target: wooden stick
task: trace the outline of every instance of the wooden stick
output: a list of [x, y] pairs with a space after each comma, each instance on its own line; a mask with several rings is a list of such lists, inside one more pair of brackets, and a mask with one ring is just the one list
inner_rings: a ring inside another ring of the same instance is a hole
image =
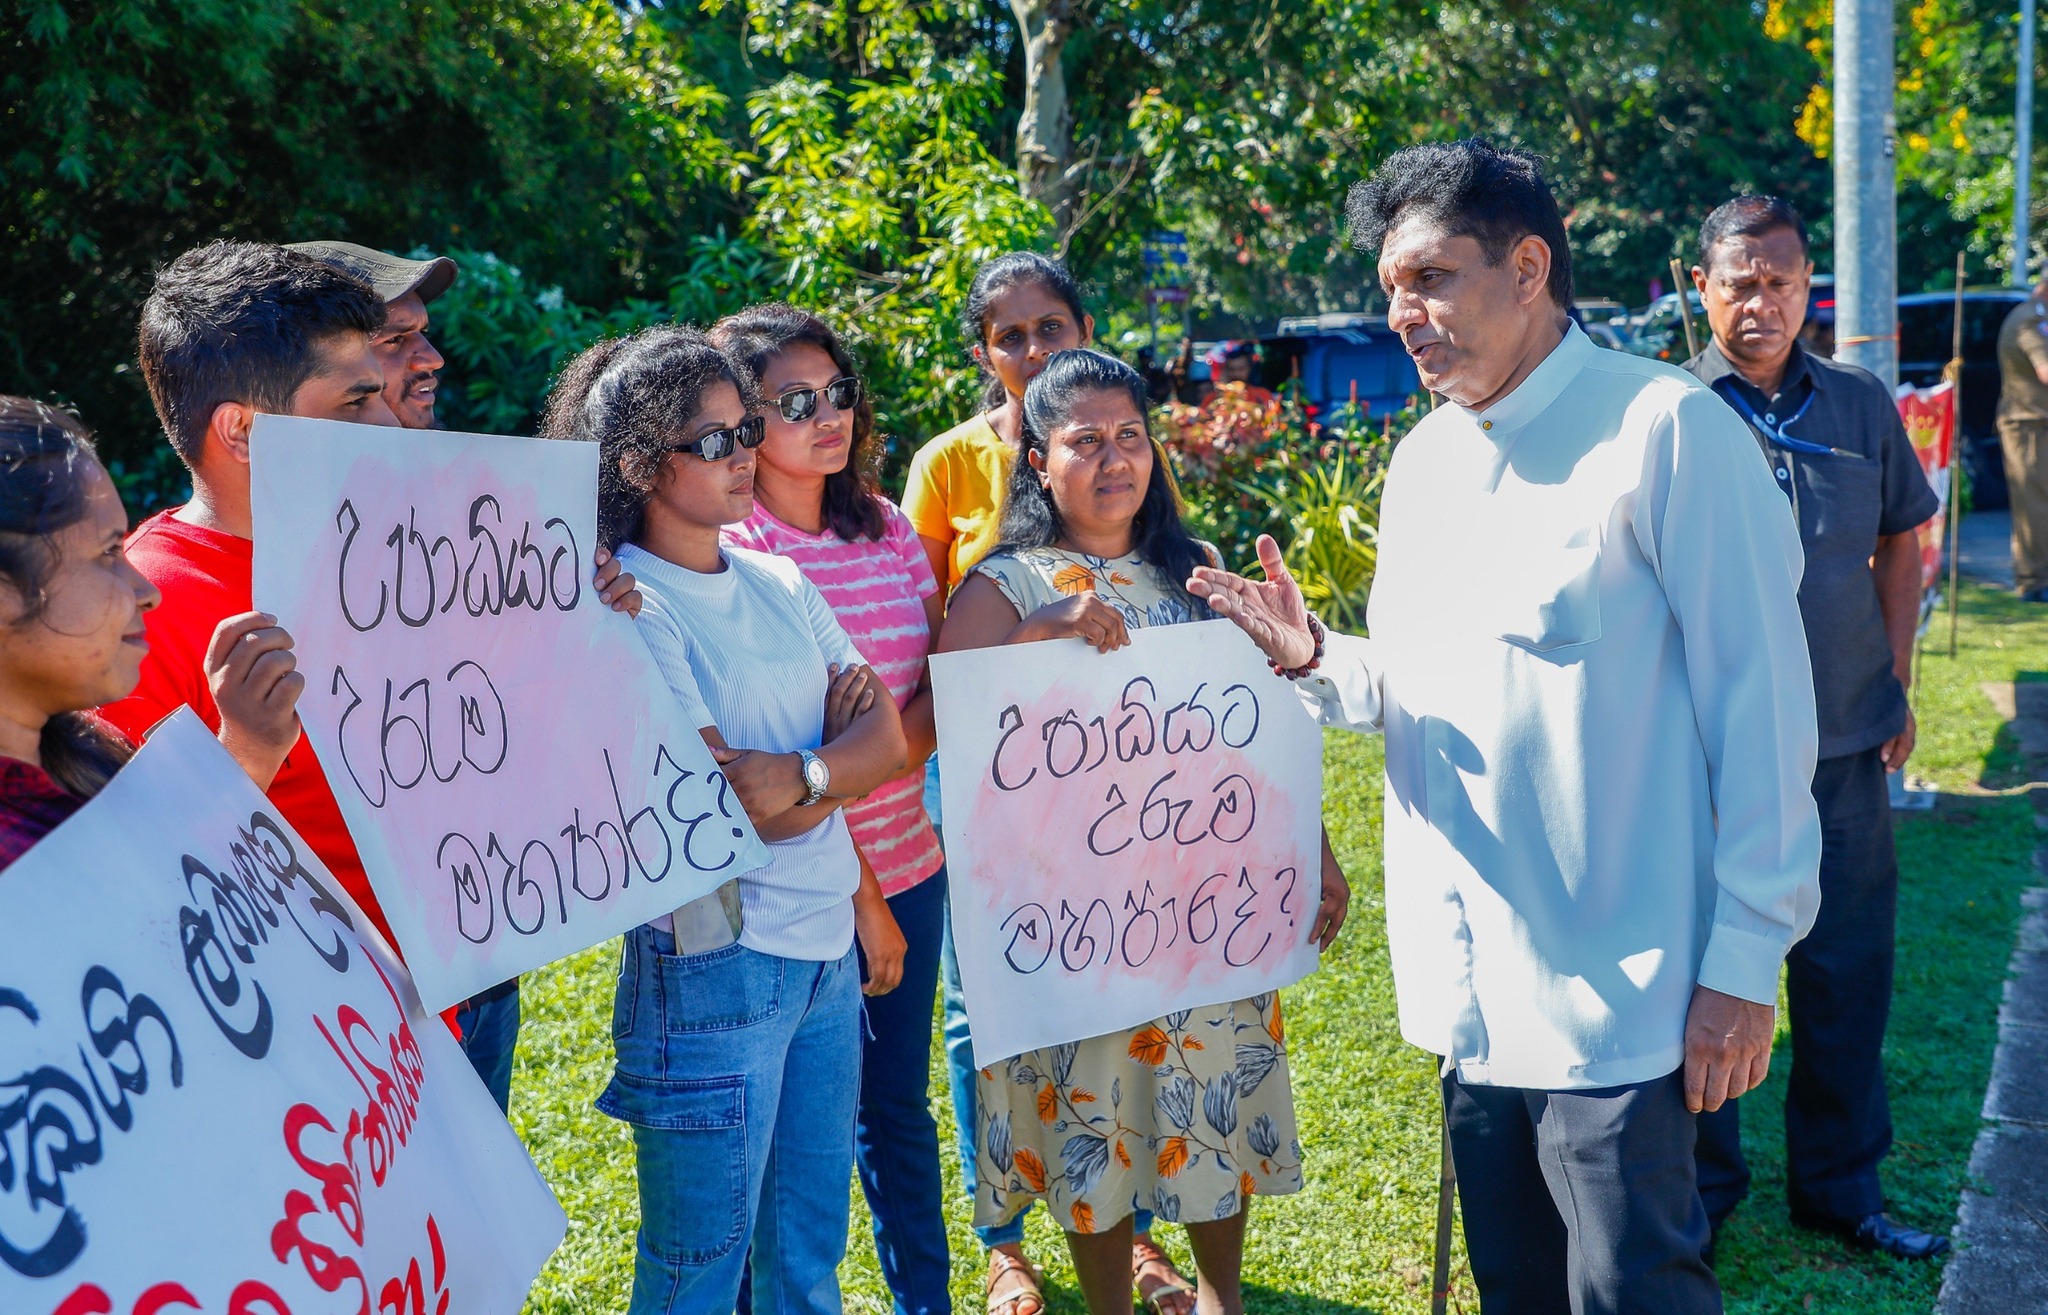
[[1676, 294], [1688, 349], [1688, 359], [1698, 355], [1700, 349], [1690, 307], [1690, 284], [1677, 257], [1672, 257], [1668, 265], [1674, 279]]
[[1455, 1172], [1448, 1125], [1448, 1111], [1447, 1107], [1440, 1125], [1441, 1151], [1438, 1212], [1430, 1315], [1446, 1315], [1450, 1282], [1450, 1265], [1455, 1198]]
[[1962, 407], [1961, 386], [1963, 370], [1962, 350], [1965, 273], [1965, 253], [1959, 250], [1956, 261], [1956, 284], [1952, 338], [1952, 357], [1944, 372], [1952, 382], [1953, 425], [1947, 524], [1949, 565], [1948, 582], [1949, 657], [1957, 657], [1957, 631], [1959, 607], [1960, 506], [1960, 479], [1962, 459]]

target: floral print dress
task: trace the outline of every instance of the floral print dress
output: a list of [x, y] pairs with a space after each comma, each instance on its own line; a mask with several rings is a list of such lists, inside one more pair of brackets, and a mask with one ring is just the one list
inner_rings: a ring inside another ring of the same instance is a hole
[[[1062, 1226], [1079, 1234], [1107, 1230], [1142, 1206], [1168, 1222], [1194, 1223], [1225, 1219], [1241, 1211], [1248, 1196], [1292, 1194], [1303, 1186], [1302, 1155], [1296, 1131], [1279, 997], [1269, 993], [1233, 1002], [1180, 1011], [1133, 1029], [1025, 1053], [978, 1073], [976, 1117], [981, 1120], [975, 1225], [1006, 1223], [1032, 1200], [1045, 1200]], [[1075, 593], [1095, 592], [1121, 613], [1131, 628], [1195, 620], [1187, 601], [1161, 588], [1155, 572], [1135, 555], [1103, 558], [1046, 548], [992, 556], [979, 565], [1023, 617]]]

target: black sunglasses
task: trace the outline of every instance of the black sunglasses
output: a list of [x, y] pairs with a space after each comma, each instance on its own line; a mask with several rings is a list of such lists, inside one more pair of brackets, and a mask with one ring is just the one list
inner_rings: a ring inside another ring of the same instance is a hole
[[809, 419], [817, 413], [819, 396], [822, 391], [835, 408], [843, 412], [851, 410], [858, 402], [862, 393], [862, 385], [859, 378], [849, 375], [834, 379], [822, 389], [796, 388], [783, 392], [775, 400], [781, 415], [788, 422], [798, 422]]
[[759, 447], [765, 438], [765, 418], [756, 414], [750, 416], [737, 426], [710, 431], [693, 440], [684, 441], [670, 446], [669, 452], [694, 454], [709, 462], [723, 461], [733, 454], [736, 446], [751, 450]]

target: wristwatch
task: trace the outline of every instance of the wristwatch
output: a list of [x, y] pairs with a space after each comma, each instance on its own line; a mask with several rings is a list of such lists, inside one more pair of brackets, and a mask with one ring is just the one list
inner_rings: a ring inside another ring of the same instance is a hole
[[830, 772], [825, 760], [812, 751], [801, 749], [797, 751], [801, 761], [802, 776], [808, 792], [801, 806], [814, 805], [826, 795], [830, 782]]

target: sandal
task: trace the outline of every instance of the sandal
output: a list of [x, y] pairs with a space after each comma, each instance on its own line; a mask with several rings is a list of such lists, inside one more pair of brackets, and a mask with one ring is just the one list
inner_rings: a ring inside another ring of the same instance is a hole
[[[989, 1253], [989, 1269], [986, 1285], [986, 1315], [1042, 1315], [1045, 1309], [1042, 1287], [1042, 1272], [1022, 1256], [1003, 1250], [991, 1249]], [[1013, 1278], [1020, 1281], [998, 1296], [998, 1286]]]
[[[1170, 1257], [1149, 1236], [1141, 1235], [1133, 1240], [1133, 1277], [1138, 1299], [1145, 1308], [1157, 1315], [1195, 1315], [1197, 1291], [1176, 1268]], [[1185, 1305], [1167, 1305], [1174, 1297], [1186, 1297]]]

